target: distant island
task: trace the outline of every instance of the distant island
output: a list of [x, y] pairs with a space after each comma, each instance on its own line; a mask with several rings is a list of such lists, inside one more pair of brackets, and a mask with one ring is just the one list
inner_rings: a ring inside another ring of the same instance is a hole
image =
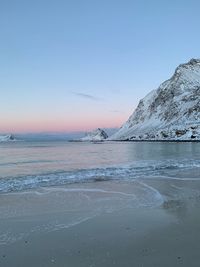
[[86, 133], [86, 135], [79, 140], [81, 141], [103, 141], [107, 139], [108, 137], [107, 133], [102, 129], [98, 128], [90, 132]]
[[14, 136], [11, 134], [9, 135], [0, 135], [0, 142], [2, 142], [15, 141], [16, 140]]

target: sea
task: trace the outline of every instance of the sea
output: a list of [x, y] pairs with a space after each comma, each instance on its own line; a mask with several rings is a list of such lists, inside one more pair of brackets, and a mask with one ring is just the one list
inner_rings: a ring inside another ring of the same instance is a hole
[[150, 142], [70, 142], [63, 140], [40, 141], [36, 140], [25, 140], [0, 143], [0, 249], [18, 242], [22, 242], [50, 232], [73, 227], [95, 218], [106, 218], [107, 214], [116, 214], [127, 210], [133, 214], [144, 211], [148, 213], [150, 209], [159, 210], [162, 221], [162, 225], [170, 221], [179, 221], [192, 204], [194, 206], [199, 202], [200, 196], [200, 143]]
[[[182, 179], [179, 174], [184, 172], [191, 173], [195, 168], [197, 175], [200, 168], [200, 143], [186, 142], [122, 142], [72, 142], [56, 140], [52, 141], [32, 141], [16, 141], [0, 143], [0, 193], [7, 193], [16, 192], [33, 189], [74, 184], [92, 183], [104, 181], [137, 181], [143, 178], [148, 179], [159, 177], [174, 179]], [[183, 179], [191, 179], [189, 175]]]

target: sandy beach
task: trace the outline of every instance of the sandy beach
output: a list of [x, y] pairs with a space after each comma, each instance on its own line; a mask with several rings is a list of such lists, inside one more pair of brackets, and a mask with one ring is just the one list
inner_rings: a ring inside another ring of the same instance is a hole
[[139, 184], [134, 183], [110, 181], [39, 189], [35, 191], [28, 191], [0, 195], [0, 212], [1, 216], [0, 227], [0, 267], [21, 267], [25, 266], [36, 267], [43, 267], [52, 266], [63, 267], [128, 266], [142, 267], [147, 266], [186, 266], [195, 267], [199, 266], [200, 220], [199, 210], [200, 206], [200, 183], [197, 178], [200, 170], [195, 170], [190, 181], [185, 178], [179, 179], [142, 179]]

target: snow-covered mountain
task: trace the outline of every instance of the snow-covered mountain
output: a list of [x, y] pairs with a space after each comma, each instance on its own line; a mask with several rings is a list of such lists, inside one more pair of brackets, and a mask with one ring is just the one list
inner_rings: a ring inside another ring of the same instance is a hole
[[15, 139], [13, 135], [0, 135], [0, 142], [3, 142], [14, 141]]
[[108, 138], [108, 137], [107, 133], [103, 130], [99, 128], [97, 129], [96, 129], [93, 131], [86, 134], [87, 135], [79, 140], [83, 141], [102, 141]]
[[158, 89], [151, 92], [144, 98], [139, 103], [137, 107], [126, 123], [120, 128], [118, 132], [111, 136], [110, 140], [200, 140], [200, 59], [191, 59], [188, 63], [182, 64], [177, 67], [174, 74], [171, 78], [160, 85]]

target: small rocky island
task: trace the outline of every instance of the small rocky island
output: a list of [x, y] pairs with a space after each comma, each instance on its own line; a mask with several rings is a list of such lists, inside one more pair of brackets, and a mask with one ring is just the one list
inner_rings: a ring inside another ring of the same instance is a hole
[[82, 141], [103, 141], [107, 139], [108, 137], [107, 133], [102, 129], [98, 128], [93, 131], [86, 134], [87, 135], [83, 137], [79, 140]]
[[14, 136], [11, 134], [9, 135], [0, 135], [0, 142], [5, 142], [12, 141], [16, 140]]
[[174, 74], [171, 78], [160, 85], [158, 89], [151, 92], [144, 98], [139, 103], [136, 109], [125, 124], [113, 135], [108, 139], [113, 140], [150, 140], [155, 141], [159, 140], [174, 141], [200, 141], [200, 59], [191, 59], [188, 63], [182, 64], [177, 67]]

